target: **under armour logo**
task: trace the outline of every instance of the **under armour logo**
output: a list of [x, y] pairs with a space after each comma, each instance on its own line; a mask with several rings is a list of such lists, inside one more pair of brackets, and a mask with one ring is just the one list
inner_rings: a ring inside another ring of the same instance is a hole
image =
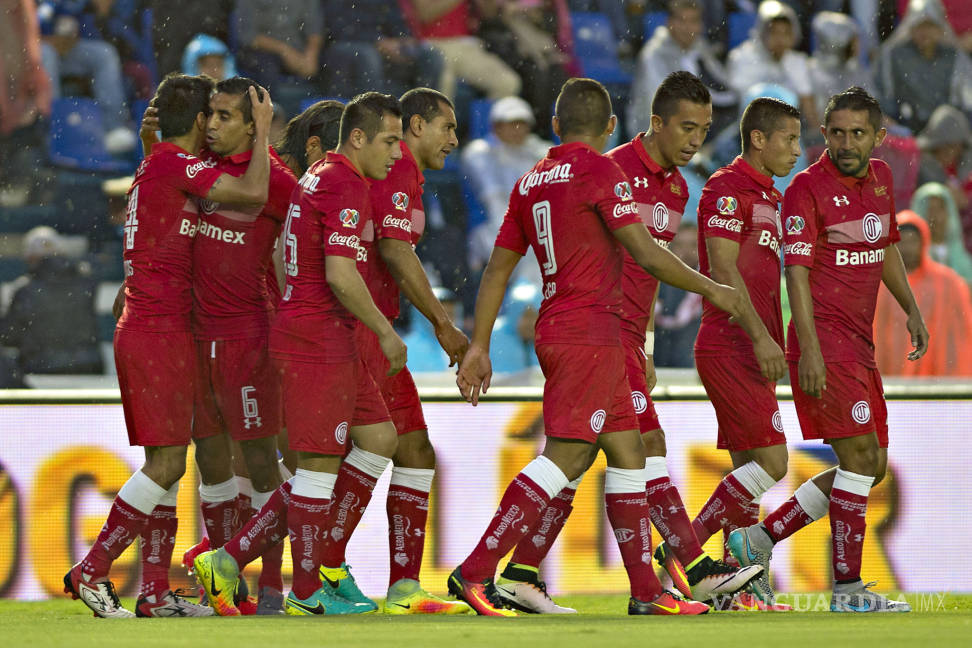
[[249, 430], [251, 427], [255, 427], [259, 428], [262, 427], [262, 417], [256, 417], [254, 418], [245, 418], [245, 429]]
[[649, 181], [647, 177], [634, 177], [634, 186], [637, 188], [648, 188], [649, 184]]
[[849, 206], [849, 198], [845, 195], [839, 197], [835, 196], [832, 197], [834, 202], [836, 206]]

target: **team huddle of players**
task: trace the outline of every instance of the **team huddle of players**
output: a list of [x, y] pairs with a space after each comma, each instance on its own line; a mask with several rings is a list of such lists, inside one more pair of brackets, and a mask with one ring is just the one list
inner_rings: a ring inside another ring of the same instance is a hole
[[[141, 129], [147, 154], [132, 183], [125, 229], [125, 282], [116, 304], [115, 356], [130, 442], [145, 447], [146, 463], [122, 486], [94, 546], [64, 577], [65, 589], [102, 617], [369, 613], [379, 608], [357, 588], [344, 554], [382, 472], [393, 463], [387, 500], [390, 578], [384, 612], [394, 614], [462, 614], [573, 613], [548, 597], [538, 569], [570, 514], [575, 490], [599, 450], [606, 456], [605, 505], [631, 585], [628, 614], [699, 614], [718, 609], [788, 609], [775, 601], [768, 573], [773, 544], [829, 513], [833, 534], [834, 612], [907, 611], [908, 606], [870, 591], [860, 576], [868, 491], [884, 475], [887, 459], [887, 416], [870, 333], [878, 286], [883, 281], [907, 313], [915, 360], [925, 352], [928, 337], [899, 259], [891, 172], [869, 154], [884, 136], [878, 103], [858, 87], [831, 98], [823, 128], [828, 150], [780, 196], [772, 177], [788, 175], [800, 153], [800, 113], [783, 102], [761, 97], [748, 106], [741, 121], [742, 154], [708, 181], [699, 204], [699, 273], [668, 252], [689, 195], [679, 170], [698, 151], [712, 122], [710, 94], [693, 74], [676, 71], [655, 92], [650, 129], [602, 156], [616, 123], [606, 89], [591, 79], [570, 79], [558, 96], [553, 126], [561, 141], [518, 182], [480, 286], [471, 341], [453, 325], [431, 288], [413, 248], [424, 229], [423, 170], [440, 168], [457, 143], [455, 110], [446, 95], [421, 87], [396, 98], [371, 92], [347, 103], [320, 102], [292, 121], [277, 155], [267, 142], [272, 107], [266, 92], [248, 80], [171, 76], [161, 83]], [[474, 406], [490, 382], [489, 339], [509, 278], [530, 246], [542, 268], [544, 297], [536, 327], [536, 349], [545, 378], [543, 406], [546, 447], [511, 482], [479, 543], [447, 580], [452, 602], [429, 593], [418, 583], [435, 458], [402, 341], [392, 326], [402, 292], [431, 323], [443, 349], [459, 367], [457, 385]], [[692, 521], [666, 469], [664, 436], [649, 395], [654, 384], [652, 316], [659, 280], [703, 295], [705, 307], [696, 347], [698, 370], [718, 417], [719, 447], [729, 450], [734, 466]], [[787, 453], [774, 387], [788, 367], [803, 435], [831, 443], [840, 464], [801, 485], [790, 500], [759, 523], [759, 497], [786, 474]], [[200, 604], [174, 594], [167, 581], [176, 528], [175, 500], [189, 442], [195, 442], [206, 539], [183, 558], [206, 592]], [[142, 546], [142, 586], [134, 614], [122, 606], [108, 577], [111, 563], [138, 537]], [[780, 249], [793, 313], [785, 356], [780, 303]], [[294, 583], [284, 598], [281, 568], [284, 534], [290, 537]], [[720, 530], [728, 536], [725, 561], [706, 556], [700, 545]], [[262, 557], [258, 596], [250, 597], [241, 570]], [[671, 577], [673, 589], [663, 589], [652, 567], [653, 557]], [[665, 540], [652, 552], [650, 523]], [[512, 550], [510, 562], [494, 581], [499, 561]]]

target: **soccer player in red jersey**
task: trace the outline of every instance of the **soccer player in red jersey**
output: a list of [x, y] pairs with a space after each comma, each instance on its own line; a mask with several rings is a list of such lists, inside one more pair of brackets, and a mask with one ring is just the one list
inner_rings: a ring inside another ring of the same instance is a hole
[[[355, 98], [345, 107], [340, 130], [340, 146], [304, 173], [293, 195], [283, 235], [287, 286], [271, 328], [270, 351], [279, 367], [290, 446], [299, 452], [298, 468], [292, 481], [280, 487], [251, 523], [221, 549], [198, 556], [193, 565], [219, 615], [239, 614], [232, 597], [240, 567], [260, 554], [269, 542], [275, 542], [284, 523], [290, 534], [294, 568], [293, 587], [285, 602], [285, 611], [294, 615], [374, 612], [376, 604], [360, 595], [348, 570], [336, 583], [321, 585], [320, 566], [327, 565], [338, 550], [333, 542], [352, 534], [361, 515], [350, 516], [348, 502], [356, 500], [362, 510], [368, 504], [376, 478], [385, 469], [397, 446], [397, 434], [374, 380], [361, 361], [355, 340], [356, 319], [375, 332], [389, 365], [388, 375], [395, 375], [406, 363], [406, 347], [374, 303], [356, 266], [367, 252], [359, 243], [374, 236], [368, 178], [383, 179], [400, 156], [401, 112], [397, 98], [370, 92]], [[339, 472], [349, 437], [355, 445], [347, 460], [355, 470]]]
[[[391, 323], [399, 314], [399, 289], [433, 325], [438, 339], [453, 363], [460, 361], [469, 341], [454, 325], [435, 296], [414, 248], [423, 234], [425, 219], [422, 204], [423, 170], [442, 168], [449, 153], [457, 146], [455, 113], [451, 101], [438, 91], [417, 87], [401, 96], [403, 136], [401, 156], [385, 179], [372, 183], [371, 194], [375, 226], [374, 242], [366, 243], [368, 263], [367, 284], [377, 306]], [[407, 367], [392, 376], [387, 376], [388, 363], [373, 332], [360, 324], [357, 328], [357, 343], [362, 359], [377, 384], [399, 436], [387, 499], [390, 569], [388, 594], [383, 608], [391, 614], [468, 613], [470, 608], [463, 602], [446, 601], [423, 590], [418, 582], [422, 561], [430, 492], [435, 470], [435, 453], [429, 437], [416, 386]], [[322, 567], [322, 576], [332, 582], [345, 577], [340, 564]], [[342, 467], [342, 473], [358, 470], [355, 447]], [[337, 516], [345, 521], [363, 512], [362, 505]], [[341, 545], [340, 563], [344, 562], [343, 548], [346, 536], [334, 542]]]
[[784, 261], [788, 292], [793, 316], [788, 334], [787, 357], [796, 408], [804, 439], [821, 439], [831, 445], [839, 464], [802, 484], [788, 501], [758, 524], [732, 532], [729, 539], [730, 551], [743, 564], [768, 564], [773, 545], [829, 513], [831, 526], [834, 585], [831, 607], [833, 612], [910, 612], [907, 602], [890, 600], [868, 589], [861, 579], [861, 557], [866, 528], [865, 519], [869, 489], [883, 478], [887, 464], [888, 432], [886, 407], [881, 380], [874, 360], [873, 319], [878, 289], [882, 281], [907, 314], [907, 327], [914, 348], [908, 359], [917, 360], [927, 351], [928, 333], [908, 282], [899, 251], [891, 170], [884, 162], [870, 157], [872, 150], [884, 140], [883, 115], [877, 100], [857, 86], [830, 98], [822, 130], [828, 147], [817, 162], [796, 176], [784, 195]]
[[544, 420], [547, 442], [543, 454], [527, 465], [508, 487], [493, 518], [475, 549], [448, 579], [449, 590], [483, 615], [514, 616], [515, 612], [502, 609], [492, 581], [498, 561], [528, 533], [553, 498], [586, 470], [597, 447], [605, 451], [608, 464], [605, 485], [606, 507], [631, 584], [628, 614], [697, 614], [707, 612], [709, 606], [663, 591], [651, 568], [650, 516], [645, 495], [645, 455], [625, 373], [620, 327], [622, 257], [619, 242], [639, 264], [664, 281], [707, 296], [736, 315], [742, 315], [737, 291], [697, 274], [655, 242], [639, 218], [629, 182], [617, 164], [598, 153], [616, 125], [608, 93], [600, 83], [589, 79], [570, 79], [558, 97], [553, 127], [563, 141], [517, 183], [478, 293], [473, 340], [461, 364], [457, 382], [464, 397], [475, 405], [490, 382], [489, 339], [510, 275], [529, 245], [534, 249], [544, 277], [544, 297], [536, 327], [536, 349], [546, 380], [544, 391]]
[[[702, 321], [695, 345], [696, 368], [715, 410], [718, 423], [717, 447], [729, 451], [734, 470], [721, 481], [692, 524], [701, 543], [721, 529], [727, 534], [740, 526], [747, 526], [758, 519], [760, 497], [787, 473], [787, 449], [775, 392], [776, 381], [785, 375], [780, 289], [780, 251], [783, 231], [778, 207], [783, 198], [773, 186], [773, 176], [787, 176], [800, 154], [800, 112], [795, 108], [773, 98], [757, 98], [746, 107], [740, 123], [742, 155], [712, 175], [703, 190], [698, 213], [700, 271], [715, 280], [735, 287], [743, 293], [759, 315], [759, 331], [752, 338], [710, 304], [704, 301]], [[765, 572], [752, 585], [763, 605], [750, 595], [726, 606], [775, 606], [774, 596]]]
[[[157, 573], [143, 574], [143, 589], [135, 612], [141, 616], [198, 616], [212, 614], [206, 607], [194, 605], [173, 594], [168, 585], [168, 571], [175, 534], [175, 504], [179, 480], [185, 471], [186, 450], [191, 437], [194, 352], [190, 329], [191, 295], [191, 246], [198, 227], [197, 197], [220, 202], [263, 204], [267, 197], [269, 163], [267, 138], [273, 108], [268, 95], [251, 86], [247, 91], [252, 102], [255, 126], [254, 156], [241, 178], [228, 175], [196, 156], [205, 135], [212, 84], [207, 78], [173, 75], [164, 79], [151, 103], [158, 111], [162, 140], [138, 168], [130, 193], [124, 237], [124, 304], [114, 340], [115, 358], [130, 443], [145, 446], [146, 462], [122, 487], [114, 501], [106, 523], [89, 553], [64, 576], [65, 592], [81, 599], [100, 617], [133, 616], [119, 604], [108, 575], [111, 564], [138, 535], [158, 566]], [[151, 538], [164, 536], [170, 539], [153, 545]]]
[[[646, 451], [646, 494], [652, 521], [670, 549], [658, 556], [684, 595], [701, 601], [736, 592], [756, 575], [752, 570], [736, 570], [705, 555], [694, 533], [679, 492], [671, 482], [665, 460], [665, 436], [649, 394], [654, 385], [652, 314], [659, 282], [624, 251], [622, 282], [621, 334], [632, 401]], [[659, 244], [667, 249], [677, 230], [688, 198], [688, 188], [677, 167], [687, 164], [702, 145], [711, 122], [711, 99], [708, 91], [697, 77], [681, 70], [668, 76], [655, 91], [650, 132], [640, 133], [632, 140], [605, 154], [617, 163], [633, 186], [632, 193], [641, 220]], [[546, 593], [544, 585], [539, 581], [538, 568], [568, 518], [579, 477], [551, 501], [537, 525], [518, 546], [495, 586], [500, 596], [515, 609], [541, 613], [569, 613], [575, 610], [556, 605]]]

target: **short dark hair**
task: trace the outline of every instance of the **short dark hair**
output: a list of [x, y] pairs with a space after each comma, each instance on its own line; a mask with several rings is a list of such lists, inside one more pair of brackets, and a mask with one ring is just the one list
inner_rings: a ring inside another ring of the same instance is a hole
[[347, 142], [353, 129], [362, 129], [369, 141], [381, 130], [382, 120], [386, 114], [391, 114], [395, 117], [400, 119], [402, 115], [401, 105], [398, 100], [393, 96], [376, 92], [367, 92], [356, 96], [346, 105], [341, 119], [339, 135], [341, 143]]
[[689, 72], [683, 70], [670, 73], [657, 88], [653, 97], [651, 109], [653, 115], [659, 115], [664, 122], [677, 113], [679, 101], [685, 100], [700, 105], [706, 105], [711, 103], [711, 96], [708, 90], [698, 77]]
[[215, 92], [235, 95], [241, 97], [240, 108], [243, 118], [244, 123], [249, 123], [253, 121], [252, 114], [252, 103], [248, 91], [248, 87], [253, 86], [257, 88], [258, 97], [263, 101], [263, 92], [259, 85], [251, 78], [236, 76], [218, 82], [215, 87]]
[[306, 140], [315, 135], [320, 138], [322, 150], [333, 150], [337, 148], [339, 136], [339, 128], [344, 106], [339, 100], [324, 100], [315, 103], [289, 121], [282, 137], [275, 147], [276, 152], [281, 156], [289, 156], [297, 168], [292, 169], [297, 175], [301, 175], [307, 170]]
[[670, 15], [677, 11], [686, 10], [694, 10], [701, 11], [699, 0], [669, 0], [666, 5], [666, 12]]
[[745, 109], [740, 121], [740, 131], [742, 152], [747, 153], [751, 147], [751, 132], [756, 131], [762, 132], [768, 137], [774, 132], [782, 128], [781, 121], [785, 118], [791, 118], [800, 119], [801, 114], [798, 109], [785, 102], [775, 98], [767, 97], [757, 97]]
[[571, 78], [565, 82], [556, 100], [555, 113], [558, 118], [561, 138], [570, 135], [584, 134], [589, 135], [599, 135], [604, 131], [613, 112], [610, 95], [604, 86], [598, 81], [587, 78]]
[[444, 94], [434, 89], [419, 87], [405, 92], [399, 99], [401, 105], [403, 129], [407, 129], [413, 116], [418, 114], [425, 122], [430, 122], [440, 114], [442, 103], [455, 111], [454, 103]]
[[828, 124], [832, 113], [839, 110], [868, 111], [868, 121], [876, 133], [881, 129], [884, 115], [878, 100], [861, 87], [854, 86], [831, 97], [825, 109], [824, 116], [824, 125]]
[[159, 126], [163, 140], [181, 136], [190, 132], [199, 113], [203, 113], [208, 117], [211, 113], [209, 102], [214, 86], [213, 80], [205, 76], [192, 76], [176, 73], [172, 73], [163, 78], [150, 104], [158, 110]]

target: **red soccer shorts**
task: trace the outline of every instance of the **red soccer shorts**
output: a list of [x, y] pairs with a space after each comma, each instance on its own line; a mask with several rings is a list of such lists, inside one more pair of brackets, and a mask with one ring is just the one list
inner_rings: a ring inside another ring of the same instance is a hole
[[620, 346], [593, 346], [559, 343], [539, 344], [536, 349], [541, 368], [546, 379], [543, 396], [543, 415], [546, 435], [551, 437], [582, 440], [594, 444], [600, 434], [637, 429], [638, 425], [631, 399], [631, 390], [624, 372], [624, 349]]
[[291, 449], [319, 454], [344, 456], [351, 427], [374, 424], [390, 421], [390, 416], [372, 377], [360, 360], [337, 363], [320, 363], [277, 358], [275, 361], [282, 379], [283, 405]]
[[267, 336], [253, 338], [219, 341], [196, 340], [196, 367], [195, 410], [193, 422], [193, 438], [206, 438], [226, 432], [236, 441], [254, 440], [276, 435], [282, 427], [282, 410], [279, 379], [268, 354]]
[[662, 428], [647, 386], [646, 374], [647, 360], [643, 347], [625, 345], [625, 360], [626, 376], [631, 389], [631, 400], [639, 425], [639, 429], [642, 434]]
[[114, 337], [114, 354], [125, 420], [131, 445], [155, 447], [168, 446], [188, 446], [192, 434], [194, 375], [194, 352], [192, 335], [187, 332], [167, 332], [163, 333], [128, 330], [118, 328]]
[[390, 416], [399, 436], [414, 431], [427, 429], [419, 396], [413, 379], [407, 367], [391, 377], [387, 376], [389, 364], [381, 349], [378, 338], [370, 329], [359, 323], [356, 328], [356, 340], [362, 361], [374, 380], [388, 409]]
[[789, 365], [794, 401], [804, 439], [829, 439], [844, 438], [876, 433], [880, 447], [888, 448], [887, 409], [879, 370], [854, 362], [835, 362], [826, 365], [826, 387], [819, 400], [800, 390], [798, 376], [798, 363], [792, 361]]
[[715, 409], [718, 423], [717, 448], [732, 451], [742, 451], [772, 446], [786, 443], [783, 427], [775, 392], [775, 383], [766, 380], [762, 375], [754, 355], [744, 355], [696, 356], [696, 367], [706, 392]]

